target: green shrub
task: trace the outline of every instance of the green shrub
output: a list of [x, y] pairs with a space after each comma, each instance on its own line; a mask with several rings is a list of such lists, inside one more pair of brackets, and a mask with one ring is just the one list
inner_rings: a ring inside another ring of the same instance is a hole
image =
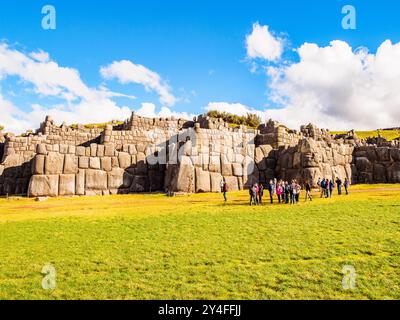
[[212, 110], [207, 113], [207, 117], [208, 116], [212, 118], [222, 119], [229, 124], [238, 126], [241, 125], [245, 125], [249, 127], [256, 128], [261, 124], [261, 120], [260, 117], [255, 114], [248, 113], [246, 116], [240, 116], [233, 114], [225, 112], [221, 112], [214, 110]]

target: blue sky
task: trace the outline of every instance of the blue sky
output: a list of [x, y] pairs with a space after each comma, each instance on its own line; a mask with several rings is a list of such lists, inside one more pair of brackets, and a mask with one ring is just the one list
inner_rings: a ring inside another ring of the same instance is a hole
[[[163, 106], [155, 90], [147, 90], [140, 84], [130, 83], [124, 84], [102, 77], [99, 70], [115, 61], [128, 60], [135, 64], [144, 66], [159, 75], [178, 101], [168, 107], [176, 113], [201, 114], [210, 102], [236, 103], [262, 111], [266, 108], [283, 107], [270, 98], [271, 89], [268, 84], [270, 79], [263, 68], [277, 63], [260, 59], [248, 59], [246, 48], [246, 36], [252, 33], [254, 23], [258, 22], [262, 26], [267, 26], [274, 36], [285, 39], [285, 51], [279, 64], [297, 63], [300, 57], [292, 51], [308, 41], [321, 47], [328, 46], [332, 40], [342, 40], [354, 49], [365, 45], [373, 55], [384, 40], [389, 39], [394, 43], [399, 42], [399, 20], [400, 4], [396, 1], [341, 1], [337, 0], [323, 1], [204, 1], [74, 1], [49, 0], [45, 1], [1, 1], [0, 8], [0, 39], [11, 48], [27, 55], [32, 52], [44, 51], [61, 67], [73, 68], [79, 71], [81, 79], [88, 87], [95, 88], [104, 85], [111, 91], [133, 96], [137, 98], [112, 97], [117, 104], [135, 110], [139, 109], [142, 103], [153, 103], [158, 111]], [[47, 96], [30, 90], [30, 84], [10, 74], [0, 82], [2, 97], [20, 110], [28, 113], [36, 103], [47, 109], [63, 100], [55, 96]], [[41, 8], [47, 4], [53, 5], [57, 11], [57, 29], [48, 31], [41, 29]], [[357, 30], [344, 30], [341, 25], [342, 16], [341, 9], [346, 4], [352, 4], [357, 10]], [[258, 67], [256, 72], [250, 72], [255, 63]], [[8, 121], [0, 115], [0, 124]], [[93, 113], [103, 113], [100, 108]]]

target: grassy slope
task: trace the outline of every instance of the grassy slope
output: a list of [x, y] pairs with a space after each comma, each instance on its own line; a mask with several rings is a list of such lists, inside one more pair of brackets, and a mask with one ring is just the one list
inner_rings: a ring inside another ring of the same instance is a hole
[[[390, 141], [399, 137], [400, 137], [400, 131], [398, 130], [381, 130], [380, 132], [382, 137], [386, 138], [389, 142]], [[361, 139], [364, 139], [370, 137], [378, 137], [378, 130], [374, 130], [370, 131], [356, 131], [357, 136]], [[347, 132], [345, 131], [333, 131], [330, 133], [335, 134], [343, 134]]]
[[[30, 200], [0, 200], [0, 298], [79, 299], [198, 299], [283, 299], [289, 299], [400, 298], [400, 204], [399, 186], [387, 186], [383, 190], [360, 185], [350, 196], [337, 197], [328, 200], [319, 198], [311, 204], [247, 207], [247, 192], [230, 194], [230, 204], [221, 204], [221, 194], [205, 194], [168, 198], [161, 195], [137, 195], [94, 198], [52, 199], [41, 203]], [[56, 291], [41, 290], [41, 267], [50, 262], [56, 266], [58, 274]], [[342, 267], [347, 264], [355, 266], [357, 273], [357, 288], [350, 292], [341, 288]]]

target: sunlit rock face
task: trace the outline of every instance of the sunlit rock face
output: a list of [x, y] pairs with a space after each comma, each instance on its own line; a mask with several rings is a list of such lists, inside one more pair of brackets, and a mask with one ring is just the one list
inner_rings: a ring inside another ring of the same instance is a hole
[[27, 195], [36, 197], [57, 196], [122, 194], [148, 192], [220, 192], [224, 182], [230, 191], [241, 190], [257, 182], [265, 184], [275, 178], [289, 181], [295, 178], [302, 183], [308, 181], [315, 186], [319, 178], [348, 180], [354, 183], [400, 183], [400, 151], [398, 142], [376, 141], [365, 141], [358, 139], [353, 130], [346, 134], [334, 136], [327, 130], [320, 129], [311, 124], [303, 126], [299, 131], [292, 130], [277, 122], [270, 121], [254, 130], [243, 126], [233, 128], [222, 120], [200, 116], [191, 121], [171, 118], [155, 119], [145, 118], [132, 114], [131, 118], [122, 123], [111, 123], [100, 128], [89, 129], [81, 125], [70, 127], [64, 125], [58, 126], [48, 116], [36, 132], [18, 136], [0, 133], [0, 194]]

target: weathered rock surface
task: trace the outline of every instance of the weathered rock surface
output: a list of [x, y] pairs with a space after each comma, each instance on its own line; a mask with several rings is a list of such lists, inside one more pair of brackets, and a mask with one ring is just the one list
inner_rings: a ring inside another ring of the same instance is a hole
[[224, 178], [230, 191], [240, 190], [256, 182], [265, 183], [274, 178], [288, 180], [297, 179], [301, 182], [309, 181], [315, 184], [319, 178], [349, 178], [352, 183], [400, 183], [400, 144], [396, 142], [368, 142], [358, 139], [353, 132], [335, 137], [326, 130], [322, 130], [312, 125], [302, 126], [300, 132], [291, 130], [276, 122], [270, 121], [256, 130], [241, 127], [233, 129], [222, 121], [201, 116], [193, 122], [180, 119], [148, 119], [133, 115], [124, 124], [108, 124], [105, 129], [85, 129], [82, 125], [74, 129], [64, 126], [56, 126], [51, 118], [47, 117], [37, 133], [19, 137], [0, 134], [0, 194], [29, 194], [36, 197], [82, 195], [105, 195], [121, 193], [159, 191], [165, 190], [188, 193], [197, 192], [221, 192], [221, 183]]

